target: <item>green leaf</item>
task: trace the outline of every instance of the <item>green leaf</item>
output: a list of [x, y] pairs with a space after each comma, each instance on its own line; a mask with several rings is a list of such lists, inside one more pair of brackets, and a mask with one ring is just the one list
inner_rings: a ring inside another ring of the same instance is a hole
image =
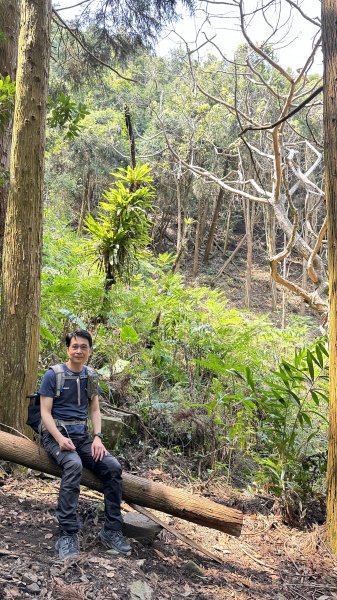
[[295, 400], [296, 404], [300, 406], [301, 405], [301, 401], [300, 397], [291, 390], [289, 388], [288, 392], [294, 400]]
[[311, 396], [313, 400], [317, 406], [320, 404], [320, 401], [318, 397], [316, 392], [312, 390], [311, 391]]
[[306, 412], [303, 412], [302, 415], [304, 420], [309, 427], [313, 426], [312, 425], [312, 422], [309, 416]]
[[315, 377], [314, 373], [313, 356], [310, 350], [308, 348], [307, 353], [307, 360], [310, 377], [313, 382]]
[[316, 350], [316, 354], [318, 362], [320, 367], [323, 368], [324, 362], [324, 361], [321, 349], [319, 344], [317, 344], [315, 350]]
[[53, 335], [48, 328], [41, 324], [40, 329], [41, 338], [50, 342], [53, 343], [56, 341]]
[[254, 410], [257, 408], [255, 403], [254, 403], [252, 399], [248, 398], [244, 398], [246, 399], [243, 399], [242, 403], [245, 407], [250, 408]]
[[137, 343], [139, 340], [139, 336], [136, 331], [132, 326], [128, 325], [124, 325], [121, 330], [120, 335], [121, 339], [124, 341], [133, 343]]
[[59, 312], [64, 315], [67, 319], [77, 325], [82, 329], [86, 330], [86, 326], [84, 322], [83, 322], [81, 318], [74, 314], [70, 311], [66, 309], [59, 309]]
[[254, 392], [255, 390], [255, 386], [251, 371], [252, 370], [248, 367], [246, 367], [246, 378], [249, 385]]
[[318, 395], [322, 397], [322, 399], [328, 403], [329, 403], [329, 397], [326, 393], [321, 391], [322, 390], [315, 389], [314, 391], [315, 395]]

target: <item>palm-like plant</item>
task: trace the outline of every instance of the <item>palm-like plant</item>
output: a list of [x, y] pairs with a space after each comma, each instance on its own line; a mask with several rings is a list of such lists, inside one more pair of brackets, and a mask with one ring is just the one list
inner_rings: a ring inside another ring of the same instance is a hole
[[149, 230], [151, 221], [148, 213], [152, 207], [154, 192], [149, 166], [137, 164], [135, 168], [120, 169], [112, 174], [115, 180], [114, 186], [103, 193], [103, 199], [98, 206], [97, 219], [90, 214], [86, 218], [84, 224], [85, 229], [90, 235], [87, 251], [105, 274], [105, 290], [108, 291], [115, 282], [117, 276], [121, 279], [128, 281], [140, 257], [150, 241]]

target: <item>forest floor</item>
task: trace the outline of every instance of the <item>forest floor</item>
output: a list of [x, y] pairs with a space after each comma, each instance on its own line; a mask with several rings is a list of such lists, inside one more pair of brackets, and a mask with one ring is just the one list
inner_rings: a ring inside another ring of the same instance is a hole
[[[306, 315], [315, 325], [319, 326], [321, 319], [315, 311], [304, 305], [299, 297], [279, 285], [276, 286], [275, 308], [273, 304], [271, 286], [271, 278], [267, 253], [264, 245], [257, 241], [254, 248], [251, 281], [251, 293], [249, 310], [256, 313], [268, 314], [272, 322], [280, 326], [284, 320], [287, 326], [290, 315]], [[199, 264], [200, 268], [198, 277], [194, 280], [191, 276], [193, 265], [191, 257], [186, 259], [185, 267], [189, 284], [204, 285], [222, 290], [228, 301], [230, 307], [240, 310], [246, 309], [246, 249], [244, 245], [220, 276], [219, 273], [224, 263], [223, 255], [216, 249], [213, 254], [209, 264], [205, 266], [200, 258]], [[286, 276], [297, 285], [302, 285], [302, 264], [298, 261], [293, 261], [290, 266], [291, 274]], [[240, 239], [240, 236], [236, 236], [232, 244], [233, 250]], [[313, 286], [308, 285], [308, 291], [313, 291]], [[283, 302], [284, 306], [285, 318], [283, 314]]]
[[[244, 524], [241, 537], [237, 538], [166, 515], [155, 513], [165, 522], [218, 557], [219, 563], [184, 544], [164, 528], [152, 544], [146, 545], [134, 540], [132, 554], [126, 557], [112, 555], [97, 543], [96, 535], [103, 517], [101, 496], [83, 488], [79, 509], [83, 525], [81, 537], [82, 552], [79, 558], [60, 562], [55, 555], [56, 523], [54, 512], [60, 481], [19, 468], [15, 473], [0, 476], [0, 600], [35, 598], [58, 600], [177, 600], [185, 598], [192, 600], [285, 600], [337, 600], [337, 558], [331, 554], [324, 541], [324, 526], [315, 525], [306, 529], [292, 528], [283, 523], [281, 517], [271, 511], [266, 499], [253, 497], [246, 492], [232, 489], [221, 479], [202, 484], [184, 482], [184, 487], [190, 491], [203, 494], [216, 501], [236, 507], [244, 512]], [[161, 469], [145, 469], [137, 469], [137, 473], [181, 488], [184, 478], [175, 481]]]

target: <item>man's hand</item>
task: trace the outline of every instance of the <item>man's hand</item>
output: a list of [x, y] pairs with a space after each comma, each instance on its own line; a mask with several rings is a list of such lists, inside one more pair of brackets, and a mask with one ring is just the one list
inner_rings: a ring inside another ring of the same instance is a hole
[[70, 438], [63, 436], [58, 440], [58, 441], [60, 448], [61, 451], [71, 451], [76, 450], [76, 448], [74, 444]]
[[108, 453], [100, 438], [96, 436], [93, 441], [92, 444], [92, 456], [95, 461], [96, 462], [103, 459]]

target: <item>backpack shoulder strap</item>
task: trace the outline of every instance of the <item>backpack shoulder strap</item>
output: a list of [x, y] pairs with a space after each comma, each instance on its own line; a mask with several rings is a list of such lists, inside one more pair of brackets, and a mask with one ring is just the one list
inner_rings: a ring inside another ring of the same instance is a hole
[[92, 397], [97, 395], [98, 393], [98, 376], [96, 370], [89, 366], [86, 366], [87, 372], [87, 392], [88, 400], [90, 401]]
[[56, 379], [56, 398], [59, 398], [64, 385], [65, 379], [65, 375], [64, 371], [63, 364], [56, 364], [49, 367], [54, 371]]

